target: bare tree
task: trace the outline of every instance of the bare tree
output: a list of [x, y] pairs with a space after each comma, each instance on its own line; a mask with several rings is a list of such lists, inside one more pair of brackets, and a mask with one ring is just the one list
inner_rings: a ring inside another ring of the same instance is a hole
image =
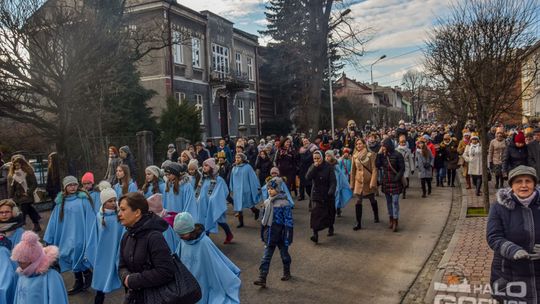
[[411, 99], [412, 115], [412, 120], [415, 124], [420, 117], [422, 109], [426, 103], [427, 80], [425, 74], [419, 71], [415, 70], [409, 70], [404, 74], [403, 78], [403, 82], [404, 90], [410, 95]]
[[[487, 150], [489, 144], [487, 134], [490, 127], [500, 116], [514, 106], [520, 99], [524, 88], [518, 86], [522, 73], [522, 50], [533, 43], [535, 39], [532, 30], [537, 18], [535, 11], [538, 6], [538, 1], [474, 0], [454, 5], [450, 16], [440, 21], [441, 25], [433, 29], [427, 42], [426, 54], [426, 68], [439, 87], [447, 91], [453, 102], [459, 103], [462, 111], [473, 113], [483, 146], [482, 156], [484, 161], [482, 167], [483, 180], [487, 181]], [[489, 210], [489, 189], [486, 181], [483, 185], [485, 209]], [[532, 73], [538, 73], [537, 66]]]

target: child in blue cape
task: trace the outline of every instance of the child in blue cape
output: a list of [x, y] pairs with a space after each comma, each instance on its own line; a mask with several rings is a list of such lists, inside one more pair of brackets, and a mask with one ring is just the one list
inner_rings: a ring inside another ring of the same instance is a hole
[[159, 193], [163, 195], [165, 192], [165, 188], [166, 186], [160, 169], [156, 166], [152, 165], [153, 166], [148, 166], [145, 170], [145, 182], [141, 190], [147, 200], [151, 196]]
[[[286, 183], [282, 184], [282, 190], [285, 194], [292, 208], [294, 208], [295, 204], [294, 201], [286, 184], [284, 184]], [[270, 171], [270, 176], [265, 179], [269, 180], [274, 177], [280, 177], [280, 172], [278, 168], [277, 167], [273, 167]], [[267, 184], [265, 182], [265, 185], [261, 188], [261, 192], [263, 201], [264, 201], [269, 198], [269, 196], [267, 188]]]
[[58, 256], [60, 250], [55, 246], [48, 246], [44, 248], [39, 242], [39, 236], [31, 231], [26, 231], [18, 245], [13, 250], [11, 259], [17, 262], [19, 266], [17, 269], [19, 276], [15, 293], [14, 304], [68, 304], [68, 299], [62, 276], [56, 270], [51, 267]]
[[100, 200], [100, 192], [95, 189], [94, 188], [94, 176], [92, 172], [87, 172], [82, 176], [81, 180], [82, 186], [82, 190], [87, 191], [90, 196], [93, 207], [96, 214], [98, 213], [101, 205]]
[[15, 268], [12, 266], [17, 264], [10, 259], [11, 253], [11, 242], [0, 241], [0, 303], [12, 304], [14, 299], [15, 291], [17, 280], [17, 275], [15, 271], [16, 267]]
[[[163, 208], [162, 198], [163, 196], [158, 193], [151, 196], [147, 199], [149, 210], [150, 211], [155, 214], [169, 223], [168, 219], [169, 217], [169, 212]], [[174, 252], [178, 246], [180, 242], [180, 238], [174, 231], [170, 224], [167, 229], [162, 233], [171, 251]]]
[[165, 172], [167, 179], [167, 184], [165, 189], [165, 193], [163, 201], [165, 210], [179, 213], [182, 212], [189, 212], [198, 222], [198, 209], [193, 187], [190, 181], [190, 177], [187, 173], [187, 164], [169, 163], [165, 168]]
[[118, 183], [114, 185], [114, 189], [117, 194], [117, 199], [126, 194], [130, 192], [136, 192], [137, 188], [136, 184], [132, 181], [130, 169], [127, 165], [119, 165], [116, 170], [116, 175]]
[[230, 174], [230, 183], [229, 187], [234, 203], [234, 210], [239, 221], [237, 228], [244, 227], [243, 214], [242, 210], [245, 208], [249, 208], [254, 214], [255, 220], [258, 220], [260, 211], [254, 206], [260, 202], [260, 186], [258, 178], [252, 167], [248, 164], [246, 155], [242, 153], [237, 153], [235, 156], [235, 163]]
[[20, 240], [24, 231], [24, 219], [16, 203], [11, 199], [5, 199], [0, 201], [0, 238], [5, 237], [9, 239], [10, 245], [9, 247], [10, 251]]
[[337, 160], [333, 151], [330, 150], [325, 152], [325, 158], [327, 163], [331, 164], [334, 168], [336, 179], [336, 186], [335, 203], [336, 213], [338, 217], [341, 217], [341, 209], [345, 207], [349, 202], [353, 196], [353, 193], [348, 182], [349, 180], [346, 176], [344, 172], [341, 170]]
[[86, 250], [88, 259], [92, 266], [94, 273], [91, 286], [96, 291], [95, 304], [104, 304], [105, 294], [113, 291], [122, 287], [118, 273], [118, 268], [120, 241], [122, 237], [124, 230], [117, 217], [117, 205], [116, 192], [110, 188], [106, 188], [101, 191], [100, 196], [100, 205], [99, 212], [96, 216], [94, 222], [91, 235], [87, 244]]
[[197, 303], [204, 304], [212, 303], [219, 304], [229, 304], [240, 303], [239, 294], [241, 283], [240, 276], [240, 269], [231, 262], [215, 245], [212, 241], [205, 233], [205, 229], [203, 225], [194, 223], [194, 220], [189, 213], [185, 212], [178, 214], [175, 218], [174, 225], [174, 229], [180, 236], [182, 240], [176, 252], [180, 258], [182, 262], [197, 280], [201, 288], [202, 294], [202, 299]]
[[86, 244], [91, 234], [92, 228], [95, 221], [95, 213], [93, 208], [90, 203], [88, 193], [78, 190], [78, 182], [76, 178], [72, 176], [67, 176], [62, 180], [63, 188], [63, 192], [59, 193], [55, 201], [56, 204], [51, 214], [44, 237], [45, 242], [56, 246], [60, 249], [59, 260], [60, 268], [61, 272], [73, 271], [75, 276], [75, 282], [72, 288], [68, 292], [70, 295], [78, 293], [90, 287], [92, 279], [91, 265], [86, 257]]
[[290, 272], [291, 258], [289, 254], [288, 249], [293, 240], [293, 231], [294, 223], [292, 213], [292, 207], [289, 202], [286, 195], [283, 190], [284, 183], [281, 177], [274, 177], [267, 182], [269, 198], [264, 201], [264, 207], [261, 222], [261, 238], [265, 246], [264, 254], [259, 269], [259, 279], [254, 282], [254, 284], [262, 287], [266, 287], [266, 280], [269, 270], [272, 257], [276, 248], [279, 248], [283, 266], [283, 274], [282, 281], [286, 281], [290, 280], [291, 276]]
[[195, 191], [195, 195], [198, 201], [199, 222], [205, 227], [207, 235], [210, 233], [218, 233], [218, 225], [224, 230], [226, 237], [224, 244], [230, 244], [233, 238], [233, 235], [229, 226], [226, 221], [227, 199], [229, 191], [226, 183], [219, 175], [217, 166], [214, 158], [209, 158], [203, 162], [203, 171], [202, 176], [198, 183]]

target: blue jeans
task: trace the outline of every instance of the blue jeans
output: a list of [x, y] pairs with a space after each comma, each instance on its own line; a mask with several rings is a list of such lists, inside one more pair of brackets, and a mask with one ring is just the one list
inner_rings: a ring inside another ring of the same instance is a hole
[[438, 183], [442, 183], [444, 179], [446, 176], [446, 167], [442, 167], [442, 168], [437, 169], [437, 179]]
[[290, 271], [291, 258], [288, 252], [288, 246], [282, 245], [266, 245], [260, 267], [260, 273], [265, 275], [268, 274], [271, 260], [275, 250], [277, 246], [280, 251], [281, 258], [284, 266], [284, 270]]
[[385, 195], [387, 203], [387, 207], [389, 216], [395, 219], [399, 219], [399, 194], [386, 194], [385, 192]]

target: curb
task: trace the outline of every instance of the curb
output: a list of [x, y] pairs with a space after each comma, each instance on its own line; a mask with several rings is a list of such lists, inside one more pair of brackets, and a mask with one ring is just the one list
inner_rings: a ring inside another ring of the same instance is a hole
[[461, 226], [466, 219], [469, 200], [466, 189], [462, 186], [465, 181], [460, 171], [458, 171], [459, 177], [459, 188], [461, 196], [461, 209], [459, 217], [457, 221], [456, 226], [454, 233], [442, 258], [438, 265], [435, 273], [430, 284], [430, 287], [424, 298], [424, 303], [433, 303], [436, 293], [433, 285], [437, 282], [442, 282], [446, 268], [456, 248], [459, 238], [458, 233]]

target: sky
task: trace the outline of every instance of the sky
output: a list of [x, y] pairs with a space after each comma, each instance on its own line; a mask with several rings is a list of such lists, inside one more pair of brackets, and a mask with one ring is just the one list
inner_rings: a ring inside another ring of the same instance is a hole
[[[446, 15], [450, 12], [450, 0], [343, 0], [350, 6], [352, 22], [357, 28], [370, 28], [372, 37], [365, 46], [365, 55], [355, 59], [359, 64], [345, 66], [344, 71], [349, 78], [353, 78], [361, 82], [370, 83], [370, 65], [383, 55], [388, 56], [373, 66], [373, 81], [385, 86], [400, 86], [402, 82], [402, 76], [407, 70], [414, 69], [421, 70], [424, 46], [429, 32], [437, 22], [437, 18]], [[181, 4], [196, 10], [209, 10], [226, 18], [235, 23], [235, 27], [250, 33], [258, 35], [258, 31], [266, 28], [266, 21], [264, 13], [266, 0], [176, 0]], [[264, 44], [269, 40], [261, 37], [259, 43]]]

